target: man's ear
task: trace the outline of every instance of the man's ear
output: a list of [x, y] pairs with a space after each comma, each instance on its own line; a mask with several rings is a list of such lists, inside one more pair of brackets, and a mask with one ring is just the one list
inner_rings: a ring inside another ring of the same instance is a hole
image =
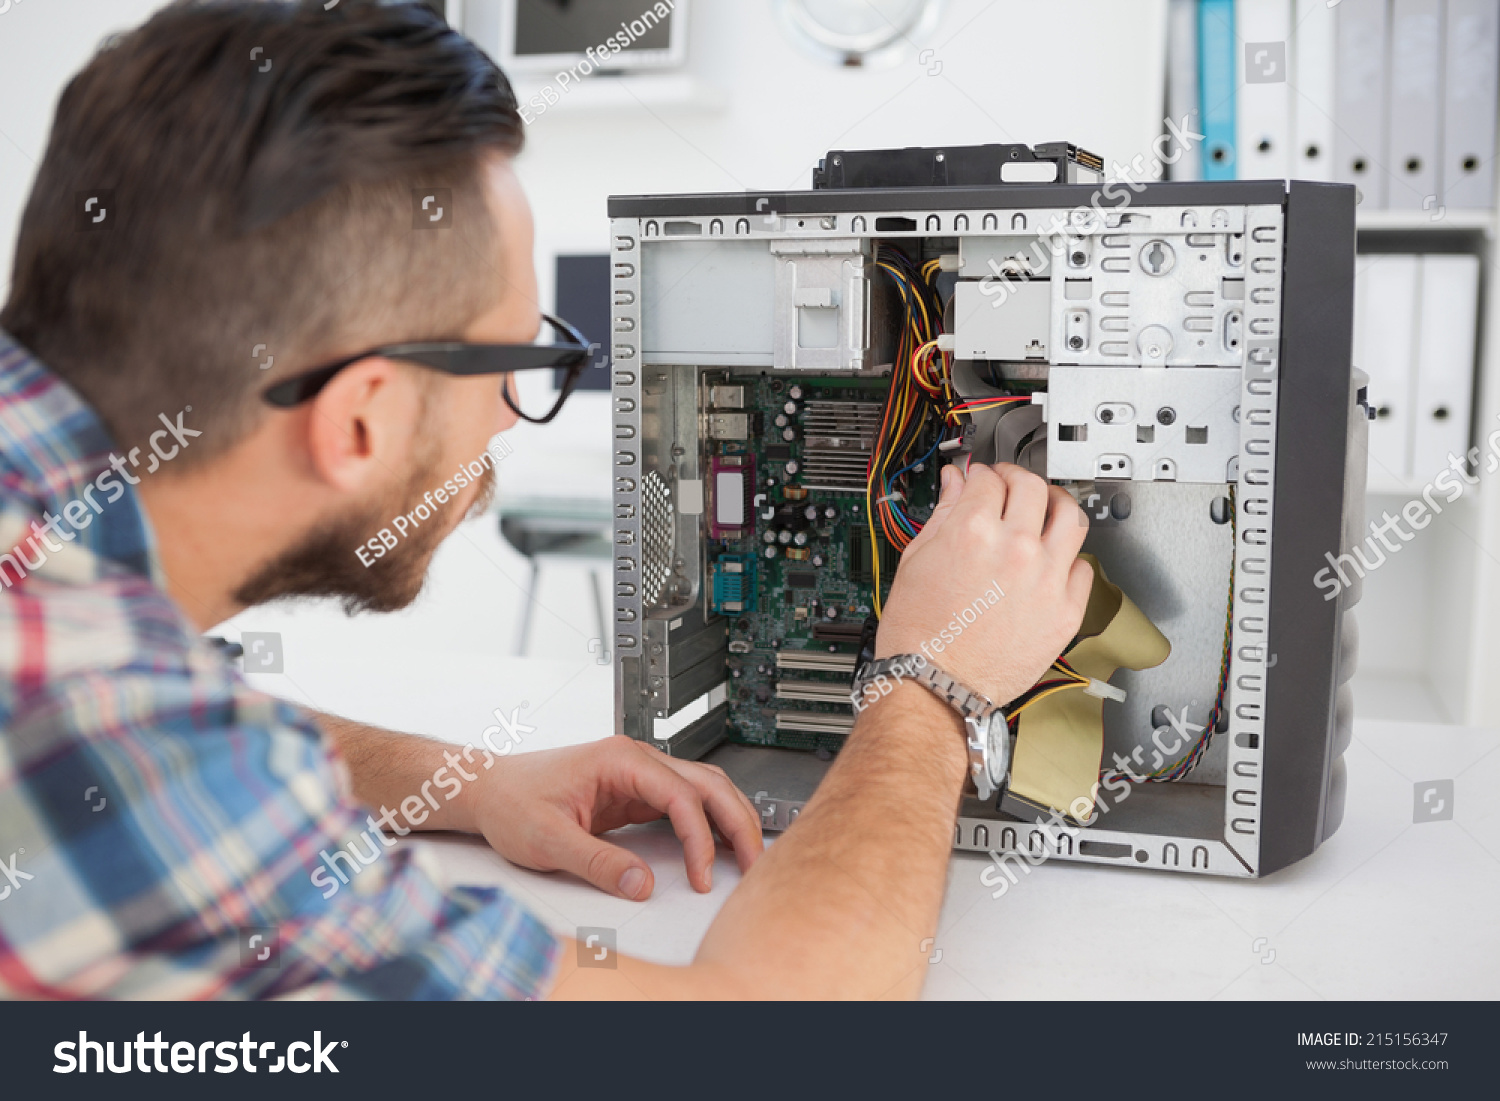
[[307, 450], [314, 476], [336, 490], [357, 492], [379, 483], [391, 481], [408, 463], [422, 401], [412, 372], [383, 357], [372, 357], [358, 362], [337, 373], [308, 405], [306, 425]]

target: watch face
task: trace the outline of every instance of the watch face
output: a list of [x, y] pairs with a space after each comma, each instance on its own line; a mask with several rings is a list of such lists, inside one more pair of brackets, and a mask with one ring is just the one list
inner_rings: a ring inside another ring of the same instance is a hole
[[988, 748], [987, 765], [991, 781], [997, 789], [1003, 786], [1008, 774], [1010, 759], [1010, 731], [1005, 716], [998, 709], [991, 714], [988, 725], [987, 738]]

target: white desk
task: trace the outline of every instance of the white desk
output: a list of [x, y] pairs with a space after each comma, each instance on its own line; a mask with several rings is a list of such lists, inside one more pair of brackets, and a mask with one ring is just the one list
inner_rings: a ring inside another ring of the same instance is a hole
[[[997, 900], [979, 879], [989, 860], [979, 855], [955, 854], [925, 997], [936, 999], [1265, 998], [1500, 998], [1500, 731], [1359, 721], [1348, 757], [1350, 793], [1341, 830], [1308, 859], [1263, 881], [1242, 881], [1051, 862], [1035, 869]], [[588, 741], [610, 731], [610, 670], [593, 664], [408, 652], [385, 671], [345, 665], [338, 653], [297, 680], [326, 709], [463, 743], [479, 735], [492, 709], [530, 700], [537, 731], [524, 750]], [[562, 935], [587, 925], [616, 928], [619, 951], [662, 962], [686, 963], [739, 876], [731, 856], [720, 854], [712, 894], [698, 896], [685, 882], [678, 843], [661, 823], [619, 831], [618, 841], [647, 859], [656, 873], [656, 896], [642, 904], [617, 900], [565, 875], [544, 875], [511, 867], [478, 841], [464, 838], [423, 839], [448, 882], [499, 885], [514, 893]], [[1454, 820], [1413, 824], [1413, 785], [1433, 779], [1454, 779]], [[294, 697], [298, 690], [277, 677], [254, 678], [264, 688]]]

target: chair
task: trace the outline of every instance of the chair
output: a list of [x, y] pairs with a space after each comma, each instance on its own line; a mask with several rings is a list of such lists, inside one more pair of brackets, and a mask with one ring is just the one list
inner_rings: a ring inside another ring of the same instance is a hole
[[[597, 564], [607, 565], [611, 558], [611, 503], [605, 499], [541, 497], [523, 497], [501, 502], [499, 509], [499, 528], [504, 539], [530, 561], [530, 575], [516, 647], [516, 656], [525, 656], [532, 624], [542, 558], [547, 557], [593, 560]], [[604, 651], [610, 647], [604, 600], [596, 568], [589, 568], [589, 575], [597, 636]]]

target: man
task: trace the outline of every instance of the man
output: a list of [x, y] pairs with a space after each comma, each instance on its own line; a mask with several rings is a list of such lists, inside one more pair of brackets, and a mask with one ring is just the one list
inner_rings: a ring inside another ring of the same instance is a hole
[[[339, 596], [350, 611], [399, 609], [415, 597], [437, 542], [490, 495], [493, 471], [475, 460], [526, 408], [512, 374], [552, 354], [529, 347], [539, 328], [529, 210], [509, 164], [523, 137], [507, 81], [476, 49], [419, 7], [236, 2], [174, 5], [105, 48], [65, 90], [19, 234], [11, 297], [0, 318], [0, 565], [0, 853], [9, 883], [0, 898], [0, 991], [15, 997], [878, 997], [916, 994], [939, 907], [966, 757], [956, 713], [908, 683], [866, 711], [798, 824], [763, 855], [757, 815], [721, 772], [626, 740], [497, 758], [306, 712], [249, 690], [200, 634], [252, 604], [289, 596]], [[1079, 511], [1066, 494], [1014, 468], [947, 470], [936, 515], [904, 556], [878, 637], [880, 654], [915, 651], [997, 578], [1008, 595], [943, 654], [948, 673], [1002, 701], [1029, 687], [1078, 627], [1089, 590]], [[681, 840], [692, 885], [709, 890], [716, 831], [735, 849], [744, 876], [686, 969], [623, 960], [617, 971], [573, 969], [574, 951], [496, 890], [441, 889], [407, 852], [382, 849], [414, 828], [479, 832], [504, 857], [531, 868], [567, 870], [624, 899], [650, 896], [650, 867], [598, 834], [666, 814]], [[239, 931], [253, 926], [279, 950], [279, 968], [243, 957]], [[398, 514], [411, 519], [396, 547], [374, 537]]]

